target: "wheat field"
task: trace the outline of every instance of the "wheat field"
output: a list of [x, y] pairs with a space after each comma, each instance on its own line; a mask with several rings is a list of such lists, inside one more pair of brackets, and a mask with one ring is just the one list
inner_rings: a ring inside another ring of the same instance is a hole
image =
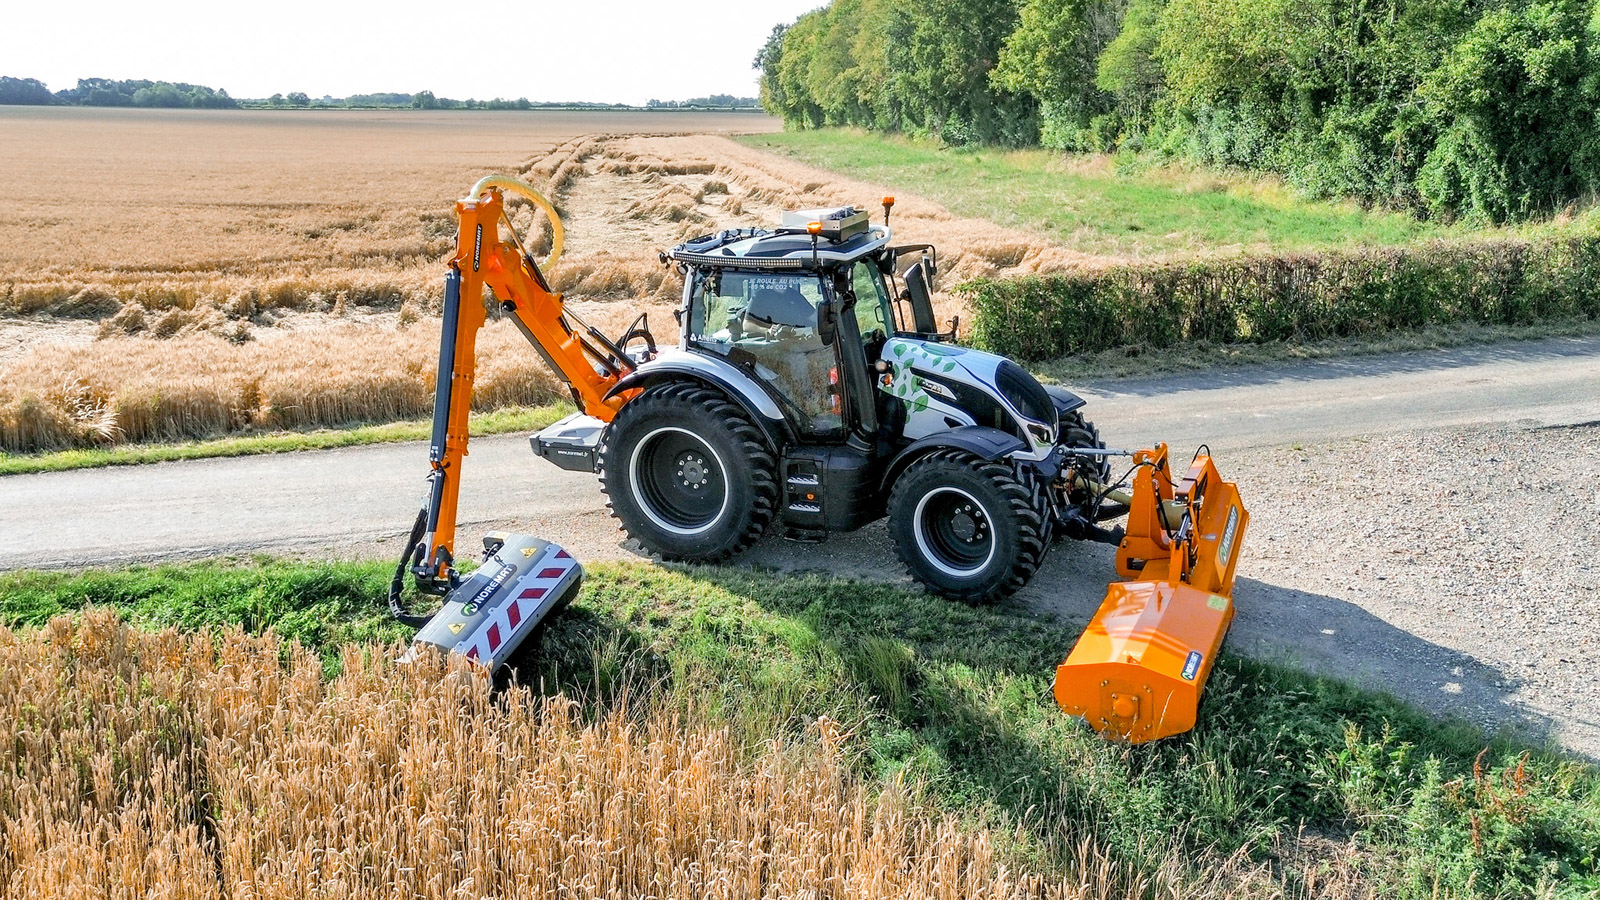
[[[849, 204], [875, 210], [887, 190], [754, 150], [709, 131], [773, 129], [773, 120], [755, 115], [271, 112], [217, 112], [0, 108], [0, 173], [0, 452], [22, 453], [134, 441], [196, 439], [267, 429], [344, 426], [426, 415], [431, 396], [443, 267], [455, 243], [454, 199], [487, 171], [514, 171], [551, 193], [567, 222], [568, 252], [550, 278], [572, 309], [611, 334], [645, 311], [659, 330], [669, 330], [682, 279], [656, 259], [659, 250], [720, 227], [771, 226], [782, 209]], [[901, 195], [892, 220], [900, 241], [938, 243], [945, 286], [972, 277], [1059, 270], [1098, 262], [1027, 233], [952, 215], [937, 203]], [[557, 396], [536, 355], [515, 337], [488, 335], [479, 351], [479, 408], [536, 402]], [[545, 224], [520, 207], [512, 218], [538, 252], [548, 240]], [[964, 314], [949, 294], [935, 298], [942, 318]], [[696, 129], [695, 135], [646, 133], [653, 128]]]
[[996, 848], [1005, 838], [926, 808], [901, 784], [870, 797], [842, 763], [839, 724], [820, 719], [803, 735], [742, 749], [709, 716], [631, 709], [626, 699], [594, 718], [565, 696], [541, 697], [521, 687], [495, 692], [481, 671], [458, 659], [397, 665], [393, 647], [345, 647], [341, 674], [328, 681], [316, 655], [268, 636], [134, 632], [108, 611], [92, 611], [28, 632], [0, 633], [0, 897], [425, 898], [653, 897], [662, 898], [1067, 898], [1111, 896], [1126, 884], [1085, 849], [1082, 883], [1050, 882], [1007, 865]]

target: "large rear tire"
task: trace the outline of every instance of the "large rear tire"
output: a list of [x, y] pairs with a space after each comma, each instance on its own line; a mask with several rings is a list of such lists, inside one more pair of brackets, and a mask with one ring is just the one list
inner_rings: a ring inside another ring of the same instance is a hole
[[959, 450], [940, 450], [914, 461], [895, 481], [888, 504], [889, 528], [897, 553], [915, 579], [936, 595], [967, 602], [990, 602], [1009, 596], [1026, 584], [1041, 564], [1046, 547], [1040, 514], [1031, 493], [1006, 463], [984, 460]]
[[777, 500], [776, 462], [762, 435], [745, 413], [721, 393], [696, 383], [678, 382], [650, 388], [624, 405], [604, 433], [599, 450], [601, 483], [611, 510], [623, 529], [646, 549], [670, 560], [713, 562], [723, 560], [753, 544], [771, 524]]

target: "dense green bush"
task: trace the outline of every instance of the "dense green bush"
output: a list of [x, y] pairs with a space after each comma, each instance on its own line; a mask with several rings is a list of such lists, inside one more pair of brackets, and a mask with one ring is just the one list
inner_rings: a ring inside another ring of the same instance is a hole
[[887, 0], [837, 0], [775, 33], [759, 57], [765, 106], [796, 127], [851, 125], [934, 136], [953, 143], [1039, 144], [1069, 150], [1141, 149], [1211, 164], [1278, 172], [1311, 196], [1347, 196], [1428, 216], [1500, 222], [1548, 214], [1600, 190], [1600, 23], [1595, 0], [1022, 0], [935, 0], [901, 8]]
[[958, 288], [974, 309], [973, 342], [986, 350], [1030, 360], [1130, 346], [1157, 349], [1195, 340], [1226, 344], [1316, 340], [1448, 323], [1517, 325], [1555, 319], [1600, 317], [1600, 237], [1537, 241], [1495, 240], [1316, 255], [1264, 257], [1118, 266], [1069, 274], [971, 282]]
[[71, 105], [98, 106], [129, 106], [177, 108], [232, 109], [239, 105], [225, 90], [214, 90], [208, 86], [143, 80], [118, 80], [98, 78], [78, 79], [76, 87], [56, 92], [54, 102]]

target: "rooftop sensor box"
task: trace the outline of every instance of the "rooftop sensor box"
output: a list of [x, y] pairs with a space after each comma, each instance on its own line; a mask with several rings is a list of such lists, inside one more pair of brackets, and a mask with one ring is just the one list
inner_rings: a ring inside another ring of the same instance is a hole
[[865, 211], [859, 211], [852, 207], [786, 211], [781, 215], [780, 231], [807, 234], [810, 223], [818, 222], [822, 224], [821, 236], [835, 242], [841, 242], [869, 231], [869, 217]]

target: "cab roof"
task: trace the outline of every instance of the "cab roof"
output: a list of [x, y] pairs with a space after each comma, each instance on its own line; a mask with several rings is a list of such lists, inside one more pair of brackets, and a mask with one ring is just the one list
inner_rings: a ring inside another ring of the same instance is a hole
[[[675, 247], [666, 254], [669, 258], [692, 265], [745, 269], [780, 269], [795, 270], [813, 268], [812, 238], [808, 233], [782, 229], [775, 231], [751, 228], [726, 230], [692, 239]], [[816, 260], [822, 269], [848, 265], [883, 248], [892, 237], [888, 226], [871, 225], [866, 232], [838, 242], [823, 238], [816, 243]]]

